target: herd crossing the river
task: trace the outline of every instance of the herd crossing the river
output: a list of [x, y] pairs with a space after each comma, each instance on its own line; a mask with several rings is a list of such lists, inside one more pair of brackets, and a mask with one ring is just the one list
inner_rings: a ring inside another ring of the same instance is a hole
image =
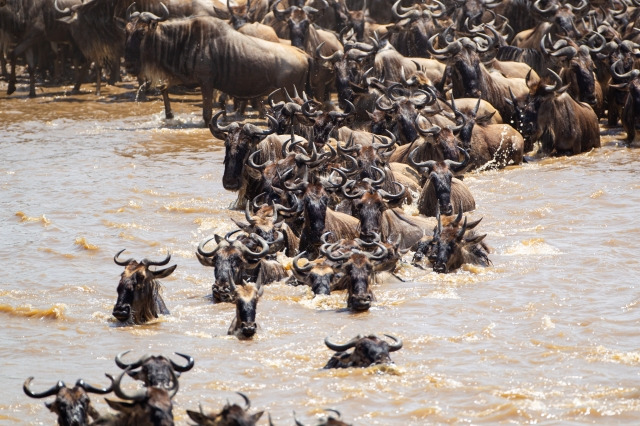
[[[35, 98], [37, 77], [58, 81], [71, 68], [75, 73], [73, 92], [78, 92], [92, 70], [99, 96], [103, 79], [114, 85], [121, 80], [121, 65], [140, 85], [139, 94], [160, 89], [166, 119], [174, 118], [170, 100], [173, 86], [200, 88], [204, 124], [225, 146], [223, 187], [238, 194], [231, 208], [244, 212], [244, 221], [232, 219], [236, 228], [224, 235], [213, 235], [199, 242], [194, 254], [203, 266], [213, 268], [212, 299], [214, 304], [231, 303], [237, 307], [227, 333], [243, 341], [257, 334], [258, 301], [273, 281], [309, 287], [315, 296], [346, 292], [346, 308], [354, 312], [368, 311], [377, 301], [373, 290], [396, 272], [400, 264], [452, 274], [466, 264], [491, 267], [490, 249], [479, 218], [471, 219], [476, 200], [464, 181], [464, 173], [515, 166], [545, 156], [577, 155], [600, 147], [601, 124], [622, 130], [631, 146], [640, 127], [640, 2], [636, 0], [422, 0], [262, 0], [232, 1], [177, 0], [164, 3], [157, 0], [0, 0], [0, 58], [9, 96], [17, 90], [16, 65], [25, 65], [29, 78], [28, 95]], [[78, 380], [72, 389], [61, 381], [46, 391], [32, 391], [33, 376], [24, 381], [24, 393], [33, 398], [56, 397], [46, 406], [58, 416], [59, 424], [173, 425], [172, 399], [179, 389], [179, 377], [195, 366], [193, 357], [181, 353], [185, 366], [162, 356], [145, 355], [136, 362], [123, 362], [124, 352], [114, 358], [123, 371], [102, 388]], [[168, 252], [163, 260], [125, 258], [123, 249], [112, 258], [123, 270], [112, 315], [120, 324], [134, 327], [171, 313], [162, 297], [160, 280], [176, 271]], [[358, 335], [344, 345], [325, 340], [326, 346], [335, 352], [324, 368], [364, 367], [392, 362], [389, 354], [402, 348], [401, 338]], [[250, 413], [250, 399], [240, 393], [244, 406], [228, 403], [218, 412], [186, 411], [191, 420], [201, 425], [254, 425], [264, 412]], [[113, 392], [121, 401], [106, 399], [116, 414], [99, 414], [91, 404], [89, 394], [105, 395]], [[120, 384], [127, 377], [144, 382], [144, 387], [135, 393], [126, 392]], [[330, 409], [320, 425], [343, 425], [339, 413]], [[265, 125], [243, 121], [249, 103]], [[235, 109], [236, 121], [226, 120]]]

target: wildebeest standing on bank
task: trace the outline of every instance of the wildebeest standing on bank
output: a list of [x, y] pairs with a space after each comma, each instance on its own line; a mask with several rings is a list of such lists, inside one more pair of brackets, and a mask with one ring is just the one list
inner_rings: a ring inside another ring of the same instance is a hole
[[118, 256], [125, 250], [123, 249], [114, 256], [114, 263], [125, 267], [118, 285], [118, 297], [113, 310], [113, 316], [118, 320], [125, 323], [142, 324], [155, 318], [160, 314], [170, 314], [160, 294], [160, 284], [158, 279], [167, 277], [176, 269], [177, 264], [164, 269], [152, 271], [149, 266], [163, 266], [170, 262], [171, 257], [170, 253], [163, 261], [157, 262], [151, 261], [145, 258], [139, 263], [131, 258], [124, 261], [118, 260]]
[[206, 126], [211, 121], [214, 88], [238, 99], [250, 99], [267, 95], [276, 89], [284, 87], [293, 92], [294, 87], [302, 89], [306, 88], [311, 61], [307, 54], [296, 48], [243, 35], [221, 20], [213, 17], [196, 17], [166, 21], [170, 15], [164, 6], [162, 17], [148, 12], [138, 13], [128, 9], [126, 29], [125, 64], [128, 72], [156, 83], [165, 83], [162, 92], [165, 105], [165, 114], [168, 119], [172, 117], [168, 96], [168, 88], [175, 84], [200, 85], [203, 98], [203, 117]]

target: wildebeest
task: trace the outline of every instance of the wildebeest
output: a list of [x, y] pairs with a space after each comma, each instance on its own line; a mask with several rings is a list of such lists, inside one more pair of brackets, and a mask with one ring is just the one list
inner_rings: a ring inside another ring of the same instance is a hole
[[201, 406], [198, 412], [190, 410], [185, 410], [191, 420], [195, 421], [198, 426], [254, 426], [263, 414], [263, 411], [252, 414], [248, 413], [250, 406], [249, 398], [244, 394], [237, 392], [245, 401], [245, 409], [236, 404], [227, 403], [219, 413], [215, 413], [205, 414]]
[[68, 388], [63, 381], [59, 381], [54, 387], [42, 392], [33, 392], [30, 388], [33, 377], [26, 379], [23, 385], [23, 390], [25, 394], [32, 398], [44, 398], [55, 395], [56, 397], [54, 401], [45, 403], [46, 407], [58, 416], [58, 424], [62, 426], [80, 426], [89, 424], [89, 418], [98, 419], [100, 415], [91, 403], [88, 393], [103, 394], [111, 393], [114, 382], [113, 376], [105, 375], [111, 380], [111, 384], [106, 388], [97, 388], [88, 384], [84, 380], [79, 379], [73, 388]]
[[173, 384], [171, 381], [173, 377], [179, 377], [180, 373], [188, 371], [194, 366], [194, 359], [190, 356], [185, 354], [175, 353], [187, 361], [186, 365], [181, 365], [163, 356], [144, 355], [136, 361], [131, 363], [127, 363], [122, 359], [130, 350], [126, 351], [118, 354], [115, 358], [116, 365], [127, 372], [130, 377], [143, 382], [145, 386], [163, 387], [167, 389], [172, 388]]
[[365, 311], [369, 309], [375, 297], [371, 289], [371, 284], [375, 281], [376, 273], [380, 271], [388, 265], [382, 262], [387, 260], [389, 250], [381, 243], [372, 244], [378, 249], [373, 253], [356, 249], [348, 250], [346, 253], [336, 247], [340, 243], [334, 243], [323, 250], [323, 254], [332, 261], [337, 262], [336, 269], [341, 270], [344, 274], [336, 285], [335, 289], [347, 289], [348, 293], [347, 300], [347, 307], [355, 311]]
[[258, 300], [262, 296], [264, 287], [259, 285], [259, 287], [252, 283], [243, 282], [245, 283], [236, 287], [236, 314], [228, 330], [228, 335], [234, 335], [240, 339], [250, 339], [255, 335], [257, 327], [255, 319], [256, 315]]
[[487, 234], [479, 235], [472, 230], [480, 223], [481, 219], [468, 224], [466, 216], [461, 226], [462, 212], [458, 213], [457, 217], [443, 228], [439, 210], [437, 216], [438, 223], [435, 228], [432, 240], [418, 247], [414, 256], [414, 261], [426, 255], [432, 266], [434, 272], [441, 273], [449, 273], [459, 268], [465, 263], [489, 266], [491, 262], [488, 257], [489, 248], [483, 241]]
[[466, 150], [460, 149], [465, 153], [466, 161], [460, 162], [456, 162], [449, 160], [439, 161], [429, 160], [417, 163], [414, 158], [417, 148], [410, 155], [409, 162], [428, 178], [422, 189], [417, 205], [419, 212], [428, 217], [432, 217], [436, 216], [436, 210], [440, 209], [444, 214], [449, 215], [456, 213], [460, 210], [464, 212], [474, 210], [475, 208], [475, 200], [469, 189], [461, 180], [454, 178], [453, 173], [463, 170], [466, 166], [469, 157]]
[[611, 68], [612, 74], [617, 82], [614, 88], [626, 92], [626, 99], [623, 105], [621, 117], [623, 126], [626, 132], [626, 142], [631, 143], [635, 140], [637, 128], [640, 128], [640, 70], [634, 69], [625, 73], [620, 73], [615, 69], [619, 62], [615, 62]]
[[[352, 426], [345, 422], [340, 419], [341, 415], [339, 411], [332, 409], [327, 409], [324, 411], [328, 411], [334, 413], [337, 417], [337, 418], [330, 414], [329, 416], [318, 420], [318, 423], [314, 426]], [[306, 426], [299, 421], [295, 417], [295, 411], [294, 416], [296, 426]], [[366, 5], [366, 0], [365, 3]]]
[[117, 286], [118, 297], [113, 309], [113, 315], [118, 321], [130, 324], [142, 324], [156, 318], [161, 314], [165, 315], [170, 314], [160, 294], [161, 285], [158, 280], [168, 276], [176, 269], [177, 265], [158, 270], [151, 270], [150, 266], [163, 266], [168, 264], [171, 258], [170, 254], [162, 261], [156, 262], [144, 258], [139, 263], [132, 258], [122, 261], [118, 260], [119, 255], [126, 250], [122, 249], [114, 257], [114, 262], [118, 265], [126, 267]]
[[[230, 231], [224, 238], [215, 235], [199, 244], [196, 255], [202, 265], [214, 268], [215, 281], [212, 287], [213, 302], [234, 302], [236, 297], [236, 285], [242, 283], [246, 269], [255, 269], [258, 265], [258, 261], [269, 253], [269, 246], [267, 242], [256, 234], [242, 235], [232, 240], [231, 236], [241, 230]], [[209, 251], [205, 251], [204, 247], [215, 238], [216, 247]], [[256, 251], [252, 251], [247, 244], [251, 246], [260, 244], [260, 248]]]
[[105, 398], [106, 401], [111, 408], [119, 412], [117, 415], [105, 415], [95, 422], [94, 425], [115, 426], [127, 426], [131, 425], [150, 426], [173, 426], [174, 422], [172, 409], [173, 407], [171, 399], [175, 396], [179, 388], [179, 384], [174, 372], [170, 370], [172, 377], [170, 381], [174, 384], [168, 389], [161, 387], [146, 387], [130, 394], [126, 393], [121, 386], [121, 379], [129, 372], [125, 370], [118, 376], [113, 385], [113, 390], [116, 396], [125, 401], [118, 401]]
[[226, 22], [214, 17], [193, 17], [167, 21], [169, 13], [165, 6], [161, 17], [149, 12], [129, 12], [126, 26], [125, 65], [129, 73], [149, 80], [153, 83], [164, 82], [163, 96], [167, 118], [172, 118], [168, 96], [168, 88], [173, 84], [195, 84], [200, 86], [203, 98], [203, 115], [205, 126], [212, 118], [213, 90], [217, 89], [237, 99], [250, 99], [267, 95], [278, 88], [285, 87], [291, 91], [296, 87], [301, 89], [306, 87], [311, 61], [307, 54], [296, 48], [247, 36], [236, 31]]
[[575, 155], [600, 146], [600, 134], [597, 115], [589, 105], [575, 101], [566, 91], [567, 86], [561, 87], [562, 82], [559, 76], [550, 69], [549, 72], [553, 78], [553, 84], [547, 84], [542, 81], [537, 83], [529, 83], [530, 93], [527, 104], [523, 112], [522, 132], [524, 136], [541, 142], [542, 151], [547, 154], [552, 153], [559, 155]]
[[[370, 335], [365, 337], [359, 335], [348, 342], [344, 344], [338, 344], [332, 343], [327, 337], [325, 340], [325, 345], [336, 352], [324, 367], [325, 369], [332, 368], [367, 367], [372, 365], [381, 364], [389, 364], [393, 363], [389, 355], [390, 353], [401, 349], [403, 344], [401, 340], [388, 334], [384, 334], [395, 342], [390, 344], [374, 335]], [[354, 348], [352, 352], [347, 352], [350, 348]]]
[[225, 145], [224, 169], [222, 181], [224, 189], [232, 191], [238, 191], [238, 198], [235, 204], [234, 208], [244, 208], [246, 203], [259, 194], [258, 188], [261, 176], [246, 166], [247, 160], [252, 153], [260, 151], [260, 161], [264, 162], [282, 159], [282, 144], [278, 136], [268, 136], [275, 131], [277, 124], [272, 117], [268, 117], [271, 128], [266, 130], [249, 123], [241, 125], [236, 121], [222, 127], [217, 121], [224, 111], [218, 111], [208, 124], [211, 133], [215, 138], [222, 139]]
[[335, 264], [324, 257], [320, 257], [312, 261], [308, 261], [303, 267], [299, 263], [300, 258], [307, 254], [303, 251], [293, 258], [292, 265], [293, 278], [300, 284], [308, 285], [315, 295], [321, 294], [326, 295], [330, 294], [331, 290], [331, 286], [337, 274], [333, 267]]

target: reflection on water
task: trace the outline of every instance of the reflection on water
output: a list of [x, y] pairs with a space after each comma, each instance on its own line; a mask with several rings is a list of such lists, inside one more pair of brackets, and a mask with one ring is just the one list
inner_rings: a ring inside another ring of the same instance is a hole
[[[410, 265], [411, 253], [406, 254], [395, 277], [385, 274], [373, 288], [377, 301], [369, 312], [355, 314], [346, 310], [346, 293], [314, 298], [308, 288], [276, 283], [267, 287], [258, 307], [256, 339], [242, 342], [225, 334], [236, 312], [232, 305], [213, 305], [210, 298], [213, 270], [201, 266], [193, 254], [200, 240], [235, 228], [231, 218], [242, 218], [242, 213], [227, 210], [236, 197], [221, 187], [223, 147], [203, 126], [198, 95], [176, 95], [176, 120], [164, 120], [160, 99], [136, 103], [133, 87], [106, 88], [99, 99], [87, 93], [70, 98], [57, 89], [33, 99], [3, 96], [0, 112], [0, 184], [2, 199], [0, 316], [3, 320], [0, 423], [53, 424], [54, 418], [41, 401], [27, 398], [21, 390], [23, 380], [32, 375], [39, 391], [60, 381], [104, 383], [104, 373], [117, 374], [114, 355], [132, 348], [131, 359], [146, 354], [188, 353], [196, 359], [195, 369], [182, 375], [174, 410], [178, 424], [189, 424], [185, 409], [216, 410], [243, 391], [251, 400], [253, 409], [269, 411], [275, 424], [294, 424], [294, 418], [311, 425], [330, 408], [340, 411], [344, 420], [355, 424], [496, 423], [637, 423], [640, 409], [638, 366], [640, 362], [638, 275], [640, 246], [639, 191], [640, 151], [619, 144], [617, 133], [607, 130], [602, 149], [571, 158], [534, 159], [531, 163], [498, 171], [485, 171], [464, 177], [479, 206], [469, 219], [484, 218], [479, 227], [491, 249], [492, 268], [466, 266], [454, 274], [442, 275]], [[164, 258], [168, 250], [179, 268], [163, 281], [163, 295], [171, 314], [143, 326], [119, 326], [111, 315], [121, 268], [113, 263], [113, 255], [123, 249], [133, 258]], [[394, 366], [328, 371], [322, 369], [333, 352], [323, 345], [325, 336], [339, 342], [369, 333], [398, 335], [404, 342], [402, 350], [393, 353]], [[93, 397], [97, 410], [110, 411], [102, 397]]]

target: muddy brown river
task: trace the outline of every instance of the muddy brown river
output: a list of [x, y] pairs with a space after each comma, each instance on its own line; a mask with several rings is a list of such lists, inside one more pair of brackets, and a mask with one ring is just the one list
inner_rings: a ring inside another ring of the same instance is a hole
[[[478, 228], [492, 248], [490, 268], [467, 266], [446, 276], [411, 266], [409, 252], [397, 272], [404, 281], [386, 275], [372, 288], [378, 300], [369, 312], [355, 314], [347, 310], [345, 292], [313, 298], [310, 289], [278, 283], [267, 286], [257, 308], [258, 335], [251, 341], [240, 341], [226, 334], [236, 309], [230, 304], [213, 304], [209, 297], [214, 271], [199, 264], [194, 253], [201, 240], [234, 229], [230, 218], [243, 215], [228, 208], [236, 196], [222, 187], [224, 145], [203, 128], [199, 95], [172, 95], [176, 119], [166, 122], [159, 97], [137, 102], [135, 88], [130, 82], [104, 88], [99, 99], [86, 87], [81, 95], [69, 95], [70, 86], [40, 89], [36, 99], [27, 99], [24, 85], [11, 97], [5, 96], [6, 83], [0, 83], [0, 321], [0, 424], [55, 424], [55, 417], [44, 405], [45, 400], [29, 399], [22, 391], [23, 380], [33, 375], [32, 389], [42, 392], [61, 380], [72, 386], [80, 378], [99, 387], [108, 383], [104, 373], [119, 374], [114, 355], [131, 348], [127, 361], [146, 354], [188, 353], [196, 359], [194, 369], [182, 375], [173, 410], [177, 425], [190, 424], [185, 409], [219, 410], [227, 400], [242, 403], [235, 391], [248, 395], [254, 411], [266, 410], [276, 425], [293, 425], [294, 417], [311, 426], [328, 408], [340, 411], [344, 420], [357, 425], [493, 424], [639, 424], [640, 407], [640, 149], [626, 147], [619, 132], [602, 128], [603, 147], [576, 157], [539, 159], [507, 170], [474, 172], [464, 177], [479, 206], [469, 219], [484, 218]], [[172, 314], [142, 326], [119, 326], [111, 315], [121, 268], [113, 262], [113, 255], [124, 248], [124, 257], [163, 259], [169, 250], [178, 269], [163, 281], [165, 302]], [[342, 343], [359, 334], [392, 334], [402, 339], [405, 347], [391, 355], [395, 365], [362, 369], [322, 370], [332, 353], [323, 343], [325, 336]], [[111, 412], [101, 395], [91, 396], [99, 412]], [[130, 379], [125, 386], [132, 390], [137, 385]], [[266, 413], [259, 424], [269, 424]]]

